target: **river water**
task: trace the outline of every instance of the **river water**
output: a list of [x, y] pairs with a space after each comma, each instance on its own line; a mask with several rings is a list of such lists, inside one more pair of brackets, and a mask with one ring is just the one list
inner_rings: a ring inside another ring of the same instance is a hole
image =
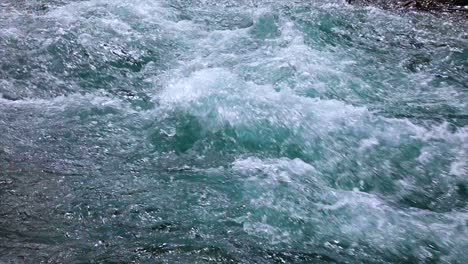
[[314, 1], [154, 0], [25, 1], [1, 0], [0, 11], [0, 263], [15, 263], [446, 263], [463, 263], [468, 257], [468, 105], [468, 25], [464, 16], [350, 6], [341, 0]]

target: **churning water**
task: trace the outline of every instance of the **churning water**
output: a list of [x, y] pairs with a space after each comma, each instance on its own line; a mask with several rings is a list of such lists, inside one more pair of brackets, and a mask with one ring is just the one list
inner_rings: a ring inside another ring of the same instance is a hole
[[468, 26], [466, 18], [455, 15], [389, 11], [366, 7], [353, 7], [340, 0], [315, 1], [201, 0], [103, 0], [77, 1], [1, 0], [0, 11], [0, 263], [260, 263], [463, 263], [468, 257], [468, 85]]

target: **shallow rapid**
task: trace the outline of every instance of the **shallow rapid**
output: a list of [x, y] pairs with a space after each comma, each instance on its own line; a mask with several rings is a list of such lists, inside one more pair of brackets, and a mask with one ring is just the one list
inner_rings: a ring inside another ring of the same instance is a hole
[[371, 7], [351, 6], [343, 0], [312, 1], [182, 0], [79, 0], [21, 1], [5, 0], [0, 2], [0, 263], [222, 263], [462, 263], [468, 259], [468, 25], [465, 15], [383, 10]]

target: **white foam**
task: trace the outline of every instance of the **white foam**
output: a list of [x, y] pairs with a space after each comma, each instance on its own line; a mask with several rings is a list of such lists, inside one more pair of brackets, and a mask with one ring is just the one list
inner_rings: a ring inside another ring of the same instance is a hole
[[378, 145], [379, 143], [378, 139], [374, 138], [376, 137], [372, 137], [370, 138], [361, 140], [359, 144], [360, 145], [359, 148], [360, 151], [363, 151], [374, 146]]
[[275, 184], [283, 182], [284, 183], [292, 183], [293, 181], [292, 177], [313, 177], [317, 172], [313, 166], [297, 158], [292, 160], [287, 158], [262, 160], [258, 158], [252, 157], [248, 157], [250, 158], [236, 160], [232, 165], [232, 170], [255, 177], [260, 172], [267, 174], [270, 177], [271, 183]]
[[460, 177], [467, 177], [468, 173], [468, 166], [466, 160], [466, 156], [464, 156], [465, 160], [458, 160], [451, 163], [449, 173], [452, 175]]

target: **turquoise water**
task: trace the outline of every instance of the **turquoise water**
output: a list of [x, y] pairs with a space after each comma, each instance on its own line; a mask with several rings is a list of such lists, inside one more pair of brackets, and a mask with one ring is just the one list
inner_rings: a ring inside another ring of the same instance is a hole
[[340, 0], [314, 1], [140, 0], [38, 1], [4, 1], [0, 3], [0, 263], [120, 263], [463, 263], [468, 257], [468, 153], [468, 25], [464, 16], [428, 13], [385, 11], [369, 7], [353, 7]]

